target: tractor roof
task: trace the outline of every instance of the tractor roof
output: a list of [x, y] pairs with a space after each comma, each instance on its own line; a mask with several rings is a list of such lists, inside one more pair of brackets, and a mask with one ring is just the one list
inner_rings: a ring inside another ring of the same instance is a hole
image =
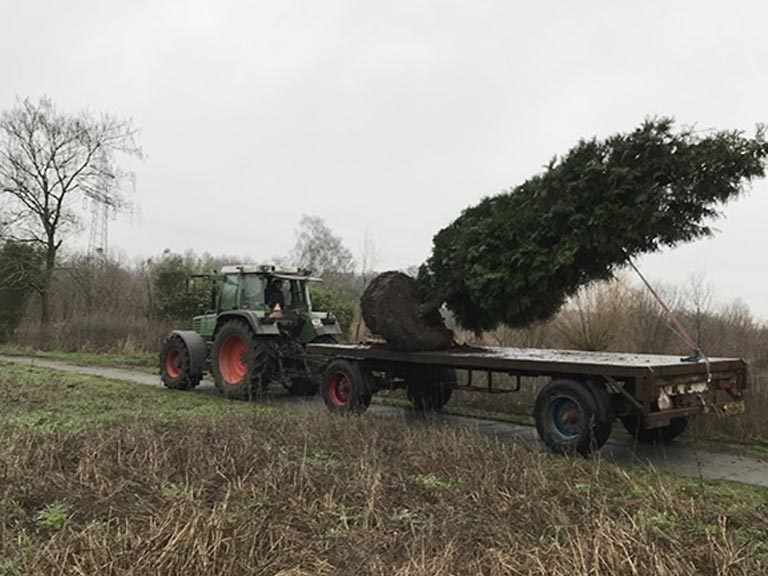
[[290, 267], [270, 265], [228, 265], [221, 268], [220, 274], [260, 274], [289, 279], [304, 279], [312, 281], [321, 281], [321, 279], [311, 277], [311, 270]]

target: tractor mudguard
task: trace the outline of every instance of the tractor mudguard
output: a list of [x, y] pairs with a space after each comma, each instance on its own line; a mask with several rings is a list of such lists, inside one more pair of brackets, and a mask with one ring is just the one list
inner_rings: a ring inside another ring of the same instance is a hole
[[189, 353], [190, 363], [190, 371], [193, 377], [202, 377], [204, 370], [205, 363], [207, 355], [207, 348], [204, 340], [201, 335], [194, 331], [174, 330], [168, 336], [177, 336], [182, 339]]
[[224, 321], [236, 318], [245, 320], [250, 326], [255, 334], [260, 336], [264, 335], [269, 336], [280, 336], [280, 331], [277, 323], [263, 323], [259, 317], [255, 312], [248, 310], [235, 310], [221, 313], [217, 318], [217, 326], [221, 326]]

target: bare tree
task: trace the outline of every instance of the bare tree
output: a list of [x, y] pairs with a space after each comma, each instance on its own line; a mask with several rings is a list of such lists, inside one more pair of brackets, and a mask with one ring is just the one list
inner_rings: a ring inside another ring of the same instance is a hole
[[364, 291], [375, 272], [375, 269], [378, 264], [380, 257], [380, 253], [368, 229], [366, 229], [360, 253], [361, 259], [360, 269], [362, 284], [362, 289]]
[[298, 266], [310, 269], [320, 275], [329, 274], [349, 274], [353, 272], [355, 267], [355, 262], [351, 252], [343, 243], [342, 239], [334, 234], [322, 218], [315, 216], [303, 215], [296, 233], [296, 243], [293, 250], [292, 259]]
[[689, 276], [687, 286], [685, 289], [684, 295], [689, 314], [694, 324], [696, 344], [701, 348], [703, 344], [702, 339], [706, 330], [704, 325], [712, 315], [713, 309], [714, 290], [711, 284], [706, 280], [706, 274], [702, 271], [697, 271]]
[[574, 296], [555, 319], [555, 327], [567, 344], [583, 350], [602, 351], [610, 348], [622, 323], [622, 316], [625, 312], [628, 295], [621, 283], [614, 281], [605, 281], [586, 285]]
[[141, 157], [141, 149], [136, 141], [137, 131], [130, 120], [121, 120], [106, 114], [95, 116], [88, 112], [69, 114], [60, 112], [49, 99], [44, 97], [37, 102], [25, 99], [0, 115], [0, 193], [5, 197], [9, 234], [17, 240], [37, 245], [43, 254], [44, 270], [39, 290], [41, 301], [41, 325], [44, 329], [50, 322], [50, 290], [58, 252], [67, 234], [76, 226], [78, 219], [73, 207], [77, 198], [84, 195], [94, 200], [105, 202], [118, 211], [129, 206], [122, 193], [122, 184], [132, 176], [115, 162], [119, 155]]

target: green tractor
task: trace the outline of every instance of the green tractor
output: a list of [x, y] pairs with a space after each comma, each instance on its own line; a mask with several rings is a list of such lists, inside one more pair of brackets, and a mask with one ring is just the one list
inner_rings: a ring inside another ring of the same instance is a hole
[[204, 314], [193, 317], [192, 330], [174, 330], [167, 336], [160, 353], [160, 374], [165, 387], [187, 391], [198, 385], [205, 372], [212, 373], [218, 391], [228, 398], [247, 399], [260, 394], [271, 381], [278, 380], [294, 395], [310, 395], [317, 391], [316, 369], [304, 356], [304, 345], [311, 343], [333, 343], [342, 332], [333, 313], [312, 311], [309, 283], [320, 279], [311, 277], [308, 270], [270, 266], [224, 266], [219, 274], [194, 275], [194, 279], [203, 279], [210, 283], [210, 307]]

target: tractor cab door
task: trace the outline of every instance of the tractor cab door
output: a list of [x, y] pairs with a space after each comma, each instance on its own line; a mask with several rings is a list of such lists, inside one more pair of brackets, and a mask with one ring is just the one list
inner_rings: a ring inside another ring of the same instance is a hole
[[265, 301], [266, 279], [263, 275], [247, 274], [242, 277], [240, 289], [240, 308], [243, 309], [264, 311], [267, 307]]

